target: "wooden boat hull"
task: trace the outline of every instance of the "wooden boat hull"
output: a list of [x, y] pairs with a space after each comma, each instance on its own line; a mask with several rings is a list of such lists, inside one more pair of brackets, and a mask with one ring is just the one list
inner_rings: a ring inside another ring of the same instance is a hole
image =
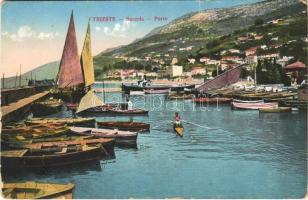
[[109, 110], [108, 114], [113, 115], [148, 115], [148, 111], [140, 109], [126, 110], [119, 110], [115, 109], [113, 110]]
[[34, 118], [30, 120], [26, 120], [25, 123], [28, 125], [49, 124], [47, 123], [56, 124], [65, 124], [69, 126], [76, 126], [91, 127], [95, 127], [95, 118]]
[[5, 171], [24, 169], [28, 169], [47, 168], [62, 166], [68, 165], [72, 165], [77, 163], [89, 161], [94, 160], [99, 160], [101, 157], [101, 147], [94, 147], [87, 150], [70, 152], [65, 153], [61, 154], [46, 154], [38, 155], [32, 154], [20, 156], [7, 156], [7, 151], [2, 151], [1, 158], [2, 169]]
[[165, 90], [170, 89], [172, 91], [184, 91], [185, 87], [187, 89], [191, 89], [195, 88], [195, 85], [186, 85], [180, 86], [162, 85], [155, 85], [147, 86], [143, 87], [136, 84], [122, 84], [122, 91], [129, 94], [130, 91], [136, 91], [151, 90]]
[[40, 117], [54, 114], [60, 112], [63, 106], [64, 105], [62, 101], [61, 102], [55, 101], [51, 101], [50, 103], [42, 102], [38, 102], [34, 103], [31, 107], [31, 111], [32, 111], [34, 117]]
[[94, 136], [94, 137], [103, 138], [111, 138], [115, 139], [115, 144], [118, 145], [134, 145], [138, 142], [137, 141], [138, 134], [134, 132], [124, 131], [115, 130], [105, 129], [100, 129], [76, 127], [71, 127], [71, 131], [74, 133], [81, 135]]
[[151, 89], [144, 90], [144, 93], [147, 94], [169, 94], [170, 90], [171, 89], [167, 89], [161, 90], [163, 89], [157, 90], [152, 89]]
[[34, 129], [35, 130], [29, 130], [22, 132], [21, 130], [19, 133], [11, 132], [9, 130], [2, 133], [1, 138], [2, 139], [3, 139], [6, 141], [23, 141], [35, 139], [48, 138], [57, 137], [62, 136], [70, 132], [69, 128], [67, 127], [62, 127], [64, 128], [59, 128], [38, 130]]
[[184, 129], [182, 125], [175, 125], [174, 123], [174, 129], [175, 133], [181, 137], [183, 137], [184, 133]]
[[2, 188], [2, 192], [3, 196], [7, 199], [71, 199], [73, 198], [73, 194], [74, 184], [68, 183], [70, 184], [59, 184], [49, 183], [27, 182], [19, 182], [17, 183], [4, 183]]
[[22, 146], [25, 148], [31, 149], [31, 151], [36, 150], [41, 150], [46, 148], [63, 147], [70, 147], [80, 145], [96, 146], [101, 145], [102, 155], [103, 158], [115, 158], [115, 154], [114, 149], [115, 141], [114, 139], [96, 138], [91, 138], [81, 137], [81, 139], [79, 139], [64, 141], [45, 142], [35, 143], [24, 145]]
[[167, 98], [170, 100], [182, 100], [191, 99], [195, 96], [192, 94], [188, 94], [190, 95], [169, 95]]
[[259, 110], [261, 108], [269, 108], [278, 107], [278, 103], [240, 103], [232, 102], [232, 109], [249, 110]]
[[281, 113], [290, 112], [292, 111], [291, 107], [278, 107], [276, 108], [261, 108], [260, 107], [259, 112], [266, 113]]
[[230, 104], [232, 100], [231, 98], [195, 98], [191, 100], [193, 101], [192, 102], [199, 104]]
[[100, 128], [115, 129], [127, 131], [149, 131], [150, 127], [150, 124], [138, 122], [133, 122], [125, 121], [127, 122], [115, 121], [116, 122], [108, 121], [110, 122], [106, 121], [108, 122], [97, 122], [98, 127]]

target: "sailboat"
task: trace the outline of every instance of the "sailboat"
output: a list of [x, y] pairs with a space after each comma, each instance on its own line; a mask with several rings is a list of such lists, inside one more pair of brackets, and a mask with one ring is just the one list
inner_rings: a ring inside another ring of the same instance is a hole
[[91, 52], [90, 26], [90, 22], [88, 25], [83, 48], [82, 51], [81, 56], [79, 59], [76, 35], [73, 13], [72, 11], [71, 15], [68, 29], [62, 55], [58, 73], [57, 78], [56, 84], [60, 94], [60, 98], [75, 103], [80, 101], [81, 97], [85, 95], [86, 92], [90, 90], [91, 86], [94, 82], [94, 73], [93, 60]]
[[90, 23], [88, 22], [87, 30], [84, 42], [84, 45], [82, 50], [80, 62], [81, 64], [82, 72], [84, 80], [84, 85], [87, 89], [87, 90], [91, 89], [91, 84], [92, 86], [95, 81], [94, 75], [94, 71], [93, 60], [91, 50], [91, 40], [90, 27]]

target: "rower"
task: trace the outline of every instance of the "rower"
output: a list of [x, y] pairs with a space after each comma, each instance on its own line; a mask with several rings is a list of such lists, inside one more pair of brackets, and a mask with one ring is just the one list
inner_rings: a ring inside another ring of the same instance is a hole
[[175, 126], [177, 126], [181, 125], [181, 119], [178, 112], [176, 112], [175, 115], [174, 122]]

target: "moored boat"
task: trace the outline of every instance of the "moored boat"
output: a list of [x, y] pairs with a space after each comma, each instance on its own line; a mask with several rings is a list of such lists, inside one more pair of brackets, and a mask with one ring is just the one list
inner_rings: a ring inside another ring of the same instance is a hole
[[197, 103], [212, 104], [230, 104], [232, 100], [231, 98], [224, 98], [220, 97], [216, 97], [214, 98], [194, 98], [193, 97], [192, 102]]
[[278, 103], [242, 103], [232, 102], [232, 104], [231, 104], [233, 109], [237, 109], [250, 110], [259, 110], [261, 108], [273, 108], [278, 107]]
[[115, 130], [105, 129], [95, 128], [75, 127], [70, 127], [70, 130], [74, 133], [81, 135], [90, 135], [101, 138], [113, 138], [115, 139], [115, 143], [121, 145], [125, 145], [136, 144], [138, 134], [135, 132], [126, 131], [122, 131], [114, 129]]
[[145, 89], [144, 92], [146, 94], [169, 94], [170, 90], [171, 89]]
[[115, 157], [114, 148], [115, 140], [111, 138], [89, 138], [89, 139], [80, 137], [82, 138], [79, 139], [63, 141], [45, 142], [44, 142], [28, 144], [24, 145], [23, 147], [31, 150], [32, 152], [36, 150], [38, 151], [42, 151], [46, 150], [44, 149], [69, 147], [81, 145], [93, 146], [97, 146], [101, 145], [101, 148], [103, 156], [108, 156], [106, 157], [114, 158]]
[[264, 103], [264, 100], [253, 100], [249, 101], [245, 100], [233, 99], [233, 102], [242, 103]]
[[167, 99], [168, 98], [170, 100], [180, 100], [191, 99], [195, 96], [192, 94], [188, 94], [180, 93], [178, 94], [172, 94], [168, 95]]
[[101, 128], [114, 129], [130, 131], [149, 131], [150, 127], [150, 124], [139, 122], [121, 121], [107, 121], [105, 122], [97, 122], [98, 127]]
[[94, 127], [95, 125], [95, 119], [93, 118], [34, 118], [30, 120], [26, 120], [25, 122], [27, 125], [44, 124], [49, 124], [47, 123], [56, 124], [66, 124], [69, 126], [81, 126]]
[[195, 88], [195, 86], [194, 84], [190, 85], [158, 85], [150, 84], [152, 85], [145, 84], [147, 85], [143, 86], [136, 84], [122, 84], [122, 91], [126, 92], [124, 93], [129, 93], [131, 91], [141, 91], [150, 89], [157, 90], [163, 90], [170, 89], [172, 91], [184, 91], [185, 87], [187, 89], [191, 89]]
[[74, 184], [70, 183], [66, 184], [44, 183], [34, 182], [15, 182], [17, 183], [10, 182], [12, 183], [4, 183], [2, 186], [2, 194], [4, 198], [9, 199], [73, 199], [73, 194]]
[[70, 132], [69, 128], [66, 126], [51, 126], [47, 127], [39, 127], [27, 129], [25, 128], [22, 132], [22, 128], [3, 129], [2, 132], [1, 138], [5, 140], [6, 141], [21, 141], [38, 138], [44, 138], [55, 137], [59, 136], [64, 135]]
[[290, 107], [273, 107], [271, 108], [259, 108], [259, 112], [266, 113], [278, 113], [291, 112], [292, 110], [292, 108]]
[[143, 91], [130, 91], [130, 93], [129, 94], [133, 96], [136, 95], [136, 96], [139, 95], [145, 95], [145, 92]]
[[47, 99], [47, 100], [39, 102], [36, 102], [31, 106], [31, 110], [34, 116], [37, 117], [45, 116], [53, 114], [60, 112], [64, 103], [63, 102], [61, 99]]
[[107, 114], [114, 115], [148, 115], [148, 111], [146, 110], [140, 109], [134, 108], [136, 109], [130, 109], [132, 110], [127, 109], [123, 110], [125, 109], [109, 109], [109, 112], [108, 110]]
[[50, 151], [37, 152], [33, 152], [29, 149], [17, 150], [11, 150], [1, 151], [1, 161], [2, 169], [5, 170], [33, 169], [42, 168], [47, 168], [74, 164], [87, 161], [95, 160], [99, 160], [101, 157], [101, 147], [99, 146], [90, 147], [86, 145], [82, 145], [84, 146], [58, 148], [54, 150], [50, 148]]

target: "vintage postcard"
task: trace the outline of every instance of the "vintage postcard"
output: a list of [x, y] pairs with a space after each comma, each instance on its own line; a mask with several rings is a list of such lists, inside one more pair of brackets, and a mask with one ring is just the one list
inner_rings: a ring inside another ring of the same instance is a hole
[[1, 162], [2, 199], [53, 199], [57, 198], [74, 199], [285, 199], [307, 198], [307, 105], [308, 101], [307, 80], [307, 0], [199, 0], [175, 1], [2, 1], [1, 8]]

